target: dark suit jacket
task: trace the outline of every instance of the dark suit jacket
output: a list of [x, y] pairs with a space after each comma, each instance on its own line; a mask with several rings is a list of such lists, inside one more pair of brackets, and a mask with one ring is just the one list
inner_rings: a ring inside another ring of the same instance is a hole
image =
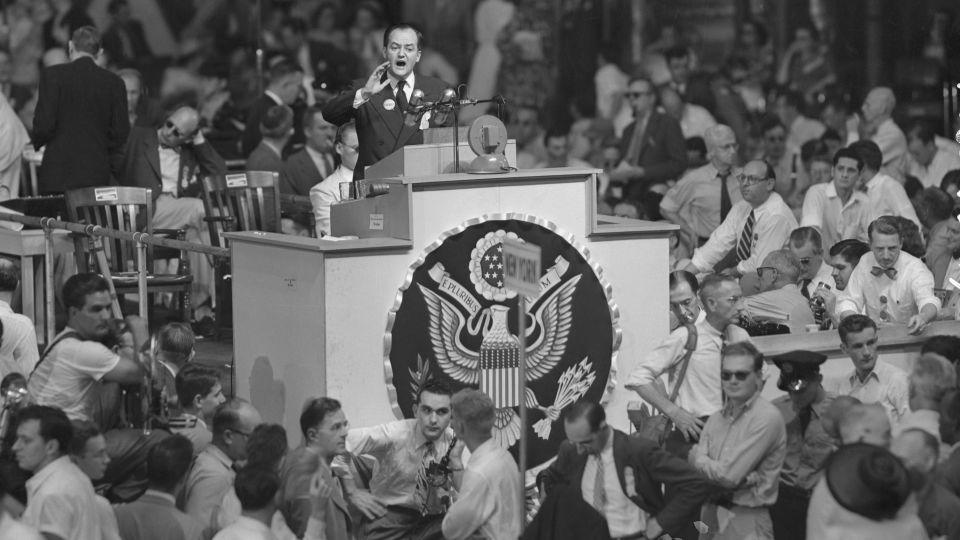
[[[102, 46], [113, 63], [122, 66], [132, 66], [139, 60], [152, 54], [149, 45], [146, 40], [142, 25], [139, 21], [131, 19], [124, 25], [112, 24], [103, 35]], [[126, 55], [124, 49], [121, 35], [125, 35], [131, 44], [132, 56]]]
[[[150, 188], [155, 199], [160, 195], [162, 188], [159, 158], [159, 142], [156, 128], [134, 127], [129, 138], [123, 164], [121, 185]], [[180, 196], [198, 196], [201, 186], [197, 178], [198, 174], [211, 175], [224, 174], [226, 170], [225, 162], [207, 141], [197, 146], [189, 145], [182, 145], [180, 155], [181, 159], [178, 185]]]
[[[418, 126], [410, 127], [403, 122], [403, 113], [396, 107], [389, 111], [384, 108], [384, 101], [395, 98], [392, 89], [388, 84], [381, 92], [374, 95], [357, 109], [352, 108], [357, 89], [362, 88], [366, 83], [366, 79], [359, 79], [354, 81], [338, 96], [330, 100], [323, 108], [323, 115], [326, 120], [339, 126], [351, 120], [356, 121], [359, 144], [359, 157], [354, 172], [354, 179], [363, 178], [364, 168], [377, 162], [401, 147], [410, 144], [421, 144], [424, 136]], [[436, 101], [449, 85], [438, 79], [417, 74], [415, 80], [415, 88], [423, 91], [425, 101]], [[430, 126], [434, 127], [439, 126], [431, 114]]]
[[[687, 525], [685, 519], [693, 512], [711, 495], [717, 492], [719, 487], [705, 478], [684, 460], [669, 453], [650, 440], [636, 436], [629, 436], [617, 430], [613, 430], [613, 455], [621, 488], [630, 500], [651, 516], [655, 517], [663, 529], [675, 536]], [[538, 481], [550, 492], [551, 486], [565, 485], [579, 489], [588, 455], [579, 454], [575, 446], [568, 441], [564, 441], [559, 448], [556, 461], [539, 475]], [[633, 493], [624, 481], [626, 468], [632, 469], [634, 478]], [[665, 501], [662, 488], [664, 484], [671, 486], [671, 498]]]
[[85, 56], [68, 63], [47, 68], [41, 72], [38, 99], [33, 124], [33, 143], [35, 148], [46, 147], [38, 181], [41, 194], [57, 193], [76, 188], [112, 184], [111, 174], [117, 179], [126, 140], [130, 130], [125, 86], [119, 76], [97, 66], [91, 58]]
[[335, 171], [333, 167], [334, 162], [333, 155], [330, 155], [330, 169], [321, 171], [317, 167], [305, 148], [290, 155], [285, 162], [285, 170], [286, 174], [285, 181], [281, 183], [280, 188], [281, 193], [308, 196], [311, 188]]
[[[679, 123], [674, 119], [655, 110], [648, 120], [637, 163], [631, 164], [645, 168], [645, 174], [642, 182], [631, 184], [640, 184], [645, 188], [650, 182], [657, 182], [673, 179], [679, 179], [687, 166], [686, 144]], [[621, 154], [625, 160], [636, 125], [636, 121], [626, 126], [621, 139]], [[630, 198], [637, 198], [630, 194]]]

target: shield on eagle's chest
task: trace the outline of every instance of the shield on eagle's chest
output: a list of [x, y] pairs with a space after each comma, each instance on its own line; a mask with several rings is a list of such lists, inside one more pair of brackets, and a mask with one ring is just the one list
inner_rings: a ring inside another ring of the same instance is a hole
[[[529, 216], [505, 215], [472, 220], [444, 234], [411, 267], [389, 316], [385, 344], [385, 371], [394, 408], [399, 415], [412, 418], [418, 389], [429, 379], [441, 380], [456, 390], [466, 387], [479, 388], [491, 397], [496, 408], [494, 438], [516, 457], [523, 428], [527, 430], [530, 467], [535, 468], [553, 457], [560, 442], [565, 439], [560, 411], [578, 398], [602, 399], [612, 384], [620, 338], [617, 309], [610, 296], [610, 287], [574, 238], [559, 232], [552, 224]], [[519, 380], [518, 297], [503, 286], [502, 240], [508, 236], [540, 246], [542, 254], [539, 295], [526, 298], [526, 341], [527, 389], [521, 389]], [[528, 426], [521, 427], [518, 410], [521, 398], [528, 406]]]

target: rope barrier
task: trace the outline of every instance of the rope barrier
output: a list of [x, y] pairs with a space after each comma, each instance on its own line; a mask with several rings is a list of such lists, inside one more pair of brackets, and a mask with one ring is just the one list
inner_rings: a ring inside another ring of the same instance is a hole
[[217, 247], [182, 241], [140, 232], [128, 232], [105, 228], [97, 225], [85, 224], [63, 221], [50, 217], [38, 217], [0, 212], [0, 221], [17, 222], [28, 226], [40, 228], [45, 230], [56, 229], [61, 229], [90, 236], [99, 236], [134, 242], [140, 242], [151, 245], [202, 253], [218, 257], [230, 258], [230, 252], [228, 248]]

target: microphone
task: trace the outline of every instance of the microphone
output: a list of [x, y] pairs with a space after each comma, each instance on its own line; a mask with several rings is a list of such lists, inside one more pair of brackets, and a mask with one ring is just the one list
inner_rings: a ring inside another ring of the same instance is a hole
[[449, 114], [449, 106], [458, 100], [458, 96], [456, 92], [453, 88], [446, 88], [442, 93], [439, 100], [435, 103], [435, 113], [434, 117], [435, 123], [441, 125], [446, 124]]
[[410, 127], [416, 127], [423, 115], [423, 109], [420, 105], [424, 95], [423, 91], [419, 89], [414, 89], [412, 93], [406, 109], [404, 112], [404, 123]]

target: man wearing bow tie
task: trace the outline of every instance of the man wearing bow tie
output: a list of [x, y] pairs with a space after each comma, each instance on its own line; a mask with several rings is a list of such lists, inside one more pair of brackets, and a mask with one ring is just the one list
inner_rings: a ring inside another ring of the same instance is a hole
[[882, 324], [905, 324], [911, 334], [920, 334], [929, 322], [935, 319], [942, 303], [934, 294], [934, 276], [920, 259], [901, 251], [901, 232], [896, 219], [891, 216], [882, 216], [871, 223], [868, 229], [871, 252], [864, 255], [850, 277], [847, 287], [839, 296], [836, 310], [841, 321], [846, 317], [858, 313], [863, 313]]
[[437, 101], [448, 85], [441, 80], [414, 73], [414, 67], [420, 59], [424, 35], [410, 24], [400, 23], [386, 29], [383, 39], [383, 55], [386, 61], [378, 66], [366, 81], [360, 79], [355, 81], [342, 93], [328, 102], [323, 109], [323, 116], [330, 122], [338, 126], [355, 119], [359, 141], [359, 158], [354, 171], [354, 179], [363, 179], [365, 167], [374, 164], [403, 146], [423, 143], [422, 128], [438, 126], [437, 119], [428, 112], [422, 116], [419, 124], [409, 125], [405, 123], [404, 114], [415, 90], [421, 90], [425, 101]]
[[[560, 486], [578, 488], [585, 502], [594, 507], [606, 521], [611, 538], [641, 538], [658, 539], [679, 533], [687, 525], [686, 518], [720, 487], [709, 481], [684, 460], [669, 453], [651, 440], [628, 435], [607, 425], [602, 405], [588, 400], [580, 400], [564, 411], [564, 424], [567, 440], [561, 444], [556, 461], [538, 475], [538, 484], [548, 493]], [[670, 497], [665, 497], [662, 488], [665, 483], [670, 487]]]

